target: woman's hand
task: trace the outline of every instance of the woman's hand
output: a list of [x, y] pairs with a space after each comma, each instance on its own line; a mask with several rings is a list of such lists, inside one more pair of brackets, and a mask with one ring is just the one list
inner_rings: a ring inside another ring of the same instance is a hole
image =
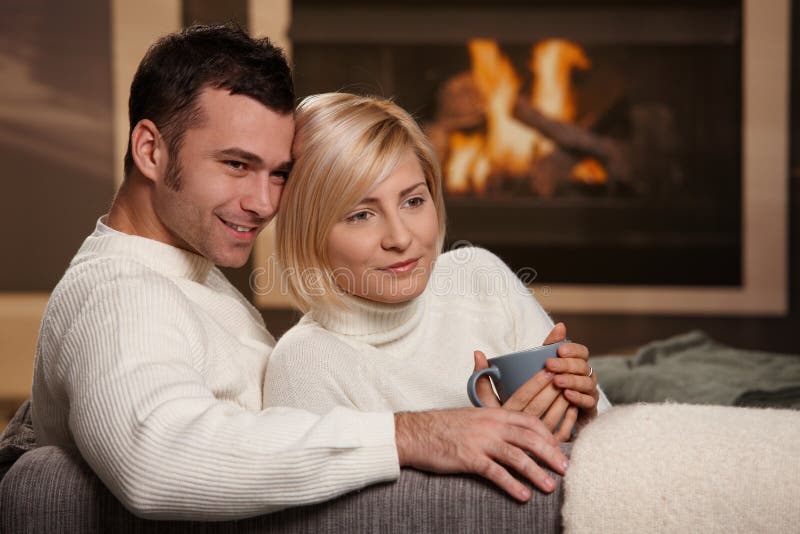
[[[539, 417], [551, 432], [558, 427], [555, 437], [560, 441], [568, 441], [573, 427], [576, 422], [578, 415], [577, 407], [571, 406], [559, 389], [552, 384], [553, 374], [545, 369], [537, 373], [517, 390], [502, 406], [506, 410], [519, 411]], [[483, 404], [487, 407], [501, 407], [500, 402], [495, 395], [488, 377], [483, 375], [476, 383], [476, 393]], [[488, 362], [484, 354], [480, 351], [474, 351], [475, 364], [474, 368], [475, 372], [488, 367]]]
[[[553, 383], [556, 387], [561, 389], [565, 398], [572, 405], [580, 409], [582, 422], [596, 417], [599, 394], [597, 387], [597, 379], [588, 363], [589, 351], [586, 346], [576, 343], [566, 343], [558, 347], [558, 358], [547, 359], [545, 368], [554, 374]], [[566, 326], [562, 323], [557, 323], [543, 344], [555, 343], [566, 339]]]

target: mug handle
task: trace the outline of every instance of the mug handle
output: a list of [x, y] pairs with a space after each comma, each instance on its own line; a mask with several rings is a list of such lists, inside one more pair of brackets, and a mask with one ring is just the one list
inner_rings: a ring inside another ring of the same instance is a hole
[[473, 405], [477, 407], [484, 407], [484, 405], [477, 396], [476, 387], [477, 380], [481, 377], [487, 374], [499, 382], [500, 378], [500, 369], [494, 366], [490, 366], [490, 367], [483, 369], [472, 374], [468, 380], [467, 389], [468, 396]]

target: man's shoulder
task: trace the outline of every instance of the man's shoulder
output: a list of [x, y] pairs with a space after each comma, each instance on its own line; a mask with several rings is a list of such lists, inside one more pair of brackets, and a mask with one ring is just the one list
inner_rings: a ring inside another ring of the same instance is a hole
[[151, 268], [131, 258], [109, 255], [83, 256], [79, 254], [74, 259], [52, 292], [45, 313], [46, 319], [51, 319], [55, 316], [74, 316], [92, 303], [112, 305], [115, 300], [121, 302], [136, 294], [139, 299], [151, 298], [161, 301], [180, 299], [185, 299], [177, 285], [167, 277]]

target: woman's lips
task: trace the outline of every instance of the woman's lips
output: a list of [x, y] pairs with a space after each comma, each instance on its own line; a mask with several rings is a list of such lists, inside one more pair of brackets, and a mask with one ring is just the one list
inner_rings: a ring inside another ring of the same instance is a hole
[[397, 263], [381, 269], [381, 270], [388, 271], [396, 273], [402, 273], [410, 271], [418, 264], [419, 258], [415, 258], [407, 261]]

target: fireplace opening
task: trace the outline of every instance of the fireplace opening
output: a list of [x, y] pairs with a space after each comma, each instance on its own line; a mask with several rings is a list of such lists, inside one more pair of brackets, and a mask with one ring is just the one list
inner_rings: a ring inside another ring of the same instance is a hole
[[742, 283], [741, 192], [741, 2], [611, 2], [602, 4], [579, 2], [470, 2], [467, 9], [446, 1], [404, 4], [349, 2], [335, 9], [316, 1], [295, 0], [292, 33], [298, 94], [342, 90], [391, 96], [421, 121], [441, 158], [446, 194], [449, 244], [467, 242], [492, 249], [515, 269], [535, 269], [538, 283], [735, 286]]

